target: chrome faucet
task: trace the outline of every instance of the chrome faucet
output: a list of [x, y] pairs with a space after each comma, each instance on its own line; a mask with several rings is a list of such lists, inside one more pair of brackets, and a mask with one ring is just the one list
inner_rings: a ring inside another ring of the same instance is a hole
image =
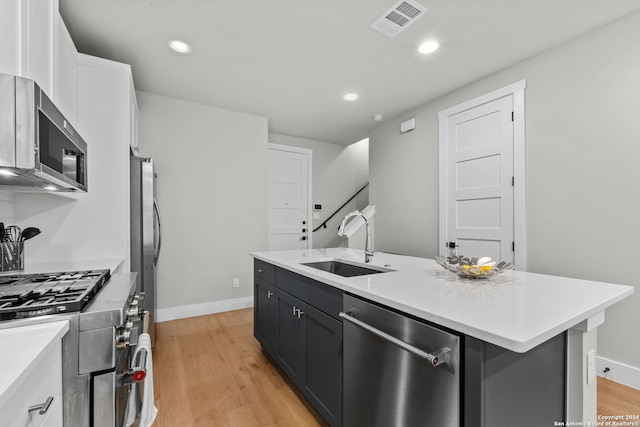
[[344, 234], [344, 230], [347, 220], [352, 217], [356, 216], [360, 216], [364, 219], [365, 223], [366, 238], [365, 247], [365, 261], [366, 263], [370, 262], [374, 254], [370, 231], [370, 224], [368, 220], [364, 214], [357, 210], [346, 215], [343, 220], [338, 230], [338, 235], [342, 237], [346, 237]]

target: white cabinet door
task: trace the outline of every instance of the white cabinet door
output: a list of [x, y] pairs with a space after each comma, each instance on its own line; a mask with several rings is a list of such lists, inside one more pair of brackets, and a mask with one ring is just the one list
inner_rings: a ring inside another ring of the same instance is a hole
[[57, 20], [56, 30], [53, 47], [53, 87], [52, 91], [49, 95], [65, 117], [73, 123], [76, 123], [76, 97], [77, 75], [77, 51], [61, 17], [56, 12]]
[[[61, 426], [63, 421], [62, 408], [62, 345], [60, 339], [48, 351], [24, 382], [0, 410], [2, 420], [0, 424], [4, 427], [32, 427]], [[44, 404], [48, 399], [52, 399], [46, 410], [42, 409], [42, 415], [39, 410], [29, 411], [29, 407]]]
[[0, 5], [0, 73], [16, 75], [20, 75], [20, 54], [21, 48], [19, 43], [20, 37], [20, 20], [21, 0], [1, 0]]
[[27, 0], [23, 2], [21, 30], [22, 36], [22, 75], [34, 80], [50, 97], [52, 91], [52, 55], [54, 35], [54, 17], [58, 14], [57, 7], [58, 1]]

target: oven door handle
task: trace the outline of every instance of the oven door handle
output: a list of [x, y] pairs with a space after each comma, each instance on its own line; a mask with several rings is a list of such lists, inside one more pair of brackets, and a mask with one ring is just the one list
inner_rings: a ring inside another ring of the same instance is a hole
[[137, 359], [132, 362], [133, 367], [119, 376], [118, 380], [119, 386], [124, 386], [136, 383], [142, 382], [146, 377], [147, 372], [146, 371], [147, 359], [148, 355], [146, 349], [140, 349]]
[[149, 333], [150, 319], [150, 315], [149, 311], [144, 311], [143, 317], [142, 320], [142, 332], [145, 333]]

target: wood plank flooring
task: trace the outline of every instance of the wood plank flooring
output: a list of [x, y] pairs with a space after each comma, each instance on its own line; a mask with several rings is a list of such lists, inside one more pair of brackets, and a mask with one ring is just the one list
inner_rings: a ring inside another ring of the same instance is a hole
[[161, 323], [157, 324], [157, 332], [153, 358], [155, 399], [158, 415], [154, 427], [214, 426], [218, 427], [281, 426], [326, 426], [319, 415], [306, 402], [267, 358], [253, 336], [253, 309], [240, 310]]
[[[634, 415], [640, 417], [640, 390], [629, 387], [598, 376], [597, 384], [598, 396], [598, 415], [620, 415], [624, 416], [628, 415], [632, 416]], [[640, 426], [640, 419], [637, 418], [633, 420], [620, 420], [625, 421], [637, 422]]]
[[[253, 336], [253, 309], [240, 310], [161, 323], [157, 324], [157, 332], [153, 358], [154, 366], [155, 401], [159, 412], [154, 427], [171, 427], [210, 426], [221, 427], [286, 426], [305, 427], [326, 426], [326, 424], [268, 359]], [[598, 378], [598, 413], [602, 415], [640, 415], [640, 390], [636, 390], [602, 378]]]

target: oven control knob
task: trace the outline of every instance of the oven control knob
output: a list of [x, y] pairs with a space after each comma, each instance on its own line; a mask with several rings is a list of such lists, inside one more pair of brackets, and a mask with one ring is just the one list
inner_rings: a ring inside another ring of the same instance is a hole
[[127, 311], [127, 316], [130, 317], [135, 317], [140, 315], [140, 308], [139, 308], [137, 303], [132, 303], [129, 307]]
[[116, 345], [118, 349], [122, 349], [128, 347], [130, 343], [129, 344], [130, 334], [130, 330], [125, 328], [119, 328], [117, 332], [116, 340], [117, 344]]
[[142, 370], [137, 370], [133, 375], [133, 381], [138, 382], [140, 382], [144, 380], [146, 376], [146, 371]]
[[135, 308], [136, 307], [131, 307], [127, 312], [127, 317], [130, 318], [135, 318], [139, 316], [139, 309]]

